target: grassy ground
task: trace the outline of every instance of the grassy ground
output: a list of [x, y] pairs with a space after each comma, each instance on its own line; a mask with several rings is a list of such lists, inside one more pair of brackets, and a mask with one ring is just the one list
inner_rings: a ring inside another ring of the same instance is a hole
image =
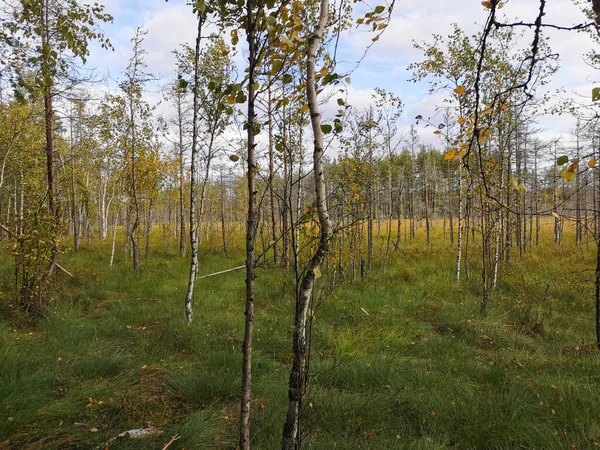
[[[502, 271], [498, 290], [491, 296], [488, 314], [479, 313], [478, 264], [472, 262], [471, 281], [456, 285], [453, 274], [454, 248], [442, 243], [439, 234], [432, 248], [426, 248], [422, 239], [394, 254], [388, 268], [374, 270], [366, 280], [341, 284], [315, 311], [310, 387], [305, 402], [304, 445], [312, 449], [587, 449], [600, 441], [600, 357], [593, 344], [593, 272], [593, 245], [587, 253], [567, 242], [557, 249], [546, 232], [543, 245]], [[244, 300], [244, 271], [200, 280], [197, 287], [196, 320], [190, 327], [183, 323], [183, 300], [189, 263], [176, 256], [175, 240], [167, 247], [158, 236], [153, 256], [142, 264], [142, 276], [135, 278], [128, 263], [107, 267], [109, 246], [97, 244], [61, 260], [76, 275], [76, 281], [60, 280], [55, 303], [37, 324], [20, 321], [10, 301], [10, 259], [4, 255], [0, 268], [4, 280], [0, 328], [0, 449], [94, 449], [125, 430], [153, 425], [164, 432], [144, 441], [125, 440], [112, 443], [110, 449], [160, 449], [176, 434], [180, 436], [168, 449], [231, 449], [236, 444]], [[292, 297], [283, 287], [284, 275], [275, 269], [260, 269], [257, 282], [252, 424], [253, 449], [279, 449], [286, 404], [291, 347]], [[202, 246], [200, 275], [239, 265], [244, 257], [238, 249], [229, 257]]]

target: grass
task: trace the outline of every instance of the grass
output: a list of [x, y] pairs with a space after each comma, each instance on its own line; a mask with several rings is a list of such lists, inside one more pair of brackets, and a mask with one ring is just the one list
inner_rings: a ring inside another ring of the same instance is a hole
[[[561, 247], [555, 247], [547, 230], [540, 245], [503, 270], [486, 314], [479, 313], [478, 263], [471, 262], [471, 280], [456, 285], [453, 274], [454, 250], [436, 228], [432, 247], [425, 247], [421, 228], [416, 243], [402, 243], [403, 253], [395, 252], [386, 268], [378, 267], [363, 281], [346, 281], [325, 297], [315, 311], [310, 384], [304, 404], [304, 446], [311, 449], [585, 449], [600, 441], [600, 419], [597, 399], [600, 394], [600, 356], [594, 347], [593, 286], [593, 250], [580, 252], [569, 235]], [[128, 429], [155, 426], [164, 433], [142, 441], [123, 440], [112, 443], [110, 449], [162, 449], [173, 435], [181, 436], [168, 449], [230, 449], [236, 446], [243, 324], [244, 271], [198, 281], [194, 323], [188, 327], [183, 320], [183, 302], [189, 262], [176, 256], [177, 246], [157, 233], [150, 260], [143, 262], [141, 275], [135, 278], [127, 261], [108, 268], [109, 243], [96, 243], [61, 259], [75, 275], [75, 281], [57, 276], [54, 299], [45, 316], [34, 323], [23, 321], [10, 300], [10, 259], [6, 256], [0, 266], [2, 285], [0, 336], [0, 449], [93, 449]], [[252, 448], [269, 450], [279, 447], [285, 411], [291, 350], [292, 294], [281, 286], [285, 276], [275, 268], [260, 269], [257, 283], [253, 383]], [[240, 241], [227, 257], [204, 244], [201, 251], [200, 275], [239, 265], [243, 258]]]

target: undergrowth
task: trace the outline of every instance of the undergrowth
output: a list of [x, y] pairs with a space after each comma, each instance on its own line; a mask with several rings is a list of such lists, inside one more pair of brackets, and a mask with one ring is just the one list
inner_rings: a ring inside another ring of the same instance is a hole
[[[600, 441], [600, 419], [597, 399], [600, 395], [600, 358], [594, 346], [593, 250], [579, 249], [567, 239], [557, 248], [546, 231], [539, 247], [528, 248], [525, 257], [501, 268], [500, 279], [485, 314], [479, 311], [478, 261], [471, 261], [471, 279], [457, 284], [454, 277], [455, 251], [436, 229], [433, 246], [427, 247], [421, 232], [414, 243], [402, 242], [385, 267], [379, 265], [363, 280], [348, 277], [315, 306], [312, 326], [311, 379], [304, 403], [304, 447], [314, 449], [585, 449]], [[92, 243], [78, 252], [63, 255], [61, 262], [75, 274], [74, 281], [57, 274], [50, 305], [43, 317], [25, 318], [12, 302], [11, 267], [7, 253], [1, 265], [0, 336], [0, 449], [99, 449], [112, 438], [129, 429], [153, 426], [162, 432], [143, 441], [117, 440], [109, 449], [162, 449], [172, 436], [180, 436], [169, 449], [232, 449], [237, 442], [244, 304], [244, 272], [240, 271], [198, 280], [194, 324], [185, 325], [183, 305], [189, 262], [177, 256], [177, 244], [158, 232], [150, 258], [141, 265], [141, 275], [137, 278], [121, 253], [115, 266], [108, 267], [109, 243]], [[293, 297], [288, 277], [276, 268], [264, 266], [258, 272], [253, 373], [252, 448], [278, 449], [287, 403], [287, 382], [291, 357]], [[227, 258], [216, 248], [201, 247], [200, 276], [239, 265], [243, 260], [242, 241], [230, 246]]]

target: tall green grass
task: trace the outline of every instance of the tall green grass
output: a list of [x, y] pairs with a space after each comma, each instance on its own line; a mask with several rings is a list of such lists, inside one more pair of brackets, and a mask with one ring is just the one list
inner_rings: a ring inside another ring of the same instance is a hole
[[[394, 252], [387, 267], [376, 267], [365, 280], [346, 281], [319, 302], [312, 327], [311, 378], [304, 404], [304, 447], [314, 449], [593, 449], [592, 441], [600, 442], [600, 357], [594, 347], [593, 286], [593, 252], [577, 249], [568, 235], [560, 248], [555, 246], [546, 232], [541, 247], [528, 250], [523, 260], [501, 268], [500, 280], [486, 314], [479, 313], [479, 263], [471, 260], [471, 279], [457, 284], [454, 279], [454, 247], [442, 241], [440, 227], [434, 228], [434, 245], [426, 248], [421, 230], [415, 243], [401, 242], [402, 252]], [[115, 266], [108, 267], [109, 244], [97, 242], [79, 252], [64, 255], [62, 261], [75, 275], [74, 281], [57, 276], [52, 302], [44, 317], [33, 323], [23, 321], [11, 301], [11, 264], [2, 264], [2, 321], [0, 325], [0, 443], [14, 449], [92, 449], [128, 429], [155, 426], [164, 433], [142, 441], [122, 440], [110, 445], [111, 449], [161, 449], [174, 434], [180, 437], [169, 449], [230, 449], [236, 446], [243, 326], [244, 272], [240, 271], [198, 280], [194, 323], [188, 326], [183, 321], [183, 303], [189, 262], [177, 256], [177, 246], [157, 231], [150, 260], [142, 261], [140, 277], [135, 277], [120, 251]], [[253, 385], [252, 447], [267, 450], [279, 447], [287, 399], [294, 295], [279, 268], [263, 267], [257, 281]], [[217, 248], [201, 248], [200, 275], [239, 265], [243, 260], [241, 239], [226, 258]], [[477, 255], [477, 244], [472, 244], [472, 255]], [[375, 247], [385, 244], [381, 235]]]

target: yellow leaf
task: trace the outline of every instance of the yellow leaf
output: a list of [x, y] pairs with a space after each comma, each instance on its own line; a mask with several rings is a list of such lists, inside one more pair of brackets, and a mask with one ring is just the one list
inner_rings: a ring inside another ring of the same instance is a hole
[[456, 156], [455, 159], [459, 159], [464, 157], [465, 155], [466, 157], [467, 151], [465, 150], [460, 151]]
[[440, 130], [436, 130], [435, 129], [434, 134], [438, 135], [442, 133], [441, 132]]
[[567, 171], [564, 175], [564, 180], [568, 182], [569, 182], [575, 179], [576, 175], [574, 171], [568, 170]]
[[148, 366], [146, 365], [144, 365], [140, 368], [143, 369], [147, 369]]
[[329, 70], [325, 67], [324, 67], [320, 70], [320, 74], [324, 76], [330, 75], [329, 74]]
[[319, 268], [317, 267], [313, 269], [313, 272], [316, 278], [322, 277], [321, 276], [321, 272]]
[[595, 157], [593, 157], [593, 158], [589, 160], [587, 164], [588, 164], [588, 167], [593, 168], [597, 165], [596, 164], [597, 161]]
[[490, 0], [485, 0], [487, 1], [482, 1], [481, 3], [483, 7], [490, 9], [492, 5]]
[[308, 111], [309, 109], [308, 105], [306, 104], [304, 104], [300, 109], [301, 112], [304, 113]]
[[282, 35], [280, 39], [281, 42], [286, 44], [288, 47], [292, 47], [293, 49], [294, 45], [293, 43], [287, 36], [283, 35]]
[[504, 6], [504, 2], [501, 2], [497, 4], [497, 9], [502, 9]]
[[227, 98], [227, 102], [230, 106], [231, 105], [235, 104], [235, 97], [233, 95], [229, 95]]
[[457, 121], [459, 125], [464, 125], [466, 122], [466, 118], [462, 117], [460, 117]]
[[488, 138], [490, 134], [490, 129], [486, 127], [479, 130], [478, 139], [479, 142], [481, 143], [485, 142]]
[[464, 87], [459, 85], [459, 86], [456, 87], [455, 90], [458, 96], [460, 96], [464, 95], [465, 91], [465, 89]]
[[229, 159], [234, 162], [237, 162], [239, 160], [239, 156], [234, 154], [233, 154], [229, 156]]
[[452, 148], [454, 149], [450, 149], [444, 156], [444, 160], [449, 160], [454, 159], [454, 158], [456, 155], [456, 149]]

